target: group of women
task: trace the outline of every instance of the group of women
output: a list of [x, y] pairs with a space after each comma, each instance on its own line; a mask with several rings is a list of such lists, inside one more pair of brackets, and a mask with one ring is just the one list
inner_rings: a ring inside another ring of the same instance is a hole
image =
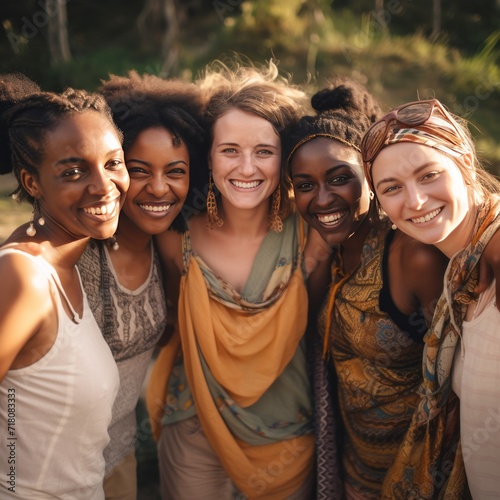
[[0, 172], [14, 172], [19, 184], [14, 195], [33, 204], [33, 220], [15, 231], [0, 251], [0, 274], [10, 286], [0, 288], [0, 429], [9, 453], [0, 463], [2, 498], [133, 499], [137, 497], [134, 449], [136, 436], [135, 408], [156, 346], [160, 345], [147, 392], [148, 411], [158, 447], [162, 499], [458, 498], [494, 498], [500, 486], [496, 472], [500, 464], [500, 360], [500, 326], [495, 277], [498, 273], [499, 183], [480, 166], [466, 126], [436, 99], [405, 104], [384, 115], [379, 105], [361, 84], [346, 78], [335, 80], [308, 100], [305, 92], [282, 77], [273, 62], [264, 68], [213, 64], [195, 84], [132, 73], [125, 77], [111, 76], [95, 94], [69, 89], [60, 94], [44, 92], [22, 75], [0, 76]]

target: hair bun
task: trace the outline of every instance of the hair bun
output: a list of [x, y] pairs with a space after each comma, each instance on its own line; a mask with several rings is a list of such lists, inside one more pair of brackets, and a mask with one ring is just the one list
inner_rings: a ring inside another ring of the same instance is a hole
[[355, 99], [355, 94], [352, 87], [345, 84], [336, 85], [331, 84], [326, 88], [321, 90], [314, 95], [311, 100], [311, 103], [314, 109], [318, 112], [341, 110], [346, 112], [351, 111], [360, 111], [359, 106]]

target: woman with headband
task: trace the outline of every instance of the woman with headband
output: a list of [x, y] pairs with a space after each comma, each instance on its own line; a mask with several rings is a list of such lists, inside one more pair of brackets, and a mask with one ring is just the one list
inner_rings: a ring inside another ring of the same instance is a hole
[[[381, 219], [364, 175], [359, 145], [364, 132], [381, 113], [378, 105], [364, 87], [348, 79], [340, 79], [312, 97], [312, 105], [317, 111], [316, 115], [303, 117], [291, 135], [288, 163], [298, 210], [309, 226], [317, 230], [334, 251], [332, 283], [328, 300], [319, 317], [319, 335], [323, 337], [323, 356], [332, 361], [343, 432], [339, 445], [346, 499], [379, 499], [383, 480], [396, 455], [418, 401], [416, 391], [422, 381], [421, 368], [423, 337], [427, 330], [426, 320], [432, 317], [433, 307], [441, 292], [445, 260], [437, 250], [413, 240], [400, 231], [391, 229], [391, 223], [385, 218]], [[325, 382], [320, 375], [326, 369], [321, 354], [315, 358], [315, 398], [317, 421], [316, 427], [318, 454], [318, 498], [329, 498], [331, 475], [329, 470], [335, 457], [327, 454], [336, 444], [332, 440], [330, 408], [325, 407]]]
[[419, 241], [437, 246], [450, 260], [445, 276], [444, 291], [437, 305], [424, 352], [423, 370], [424, 380], [420, 390], [421, 400], [398, 456], [384, 483], [383, 498], [406, 498], [409, 493], [416, 498], [464, 498], [467, 488], [463, 464], [473, 498], [497, 498], [500, 490], [500, 426], [497, 421], [500, 408], [500, 314], [496, 306], [495, 281], [482, 293], [477, 293], [479, 259], [483, 256], [494, 266], [500, 251], [500, 238], [495, 234], [500, 225], [500, 183], [480, 166], [471, 137], [464, 122], [450, 114], [436, 98], [402, 105], [375, 122], [363, 138], [362, 149], [365, 171], [383, 209], [398, 228]]

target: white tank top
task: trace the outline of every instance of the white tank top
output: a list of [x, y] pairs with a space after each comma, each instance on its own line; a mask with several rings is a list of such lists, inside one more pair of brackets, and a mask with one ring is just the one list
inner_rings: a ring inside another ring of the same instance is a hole
[[457, 347], [454, 360], [452, 379], [452, 388], [460, 399], [460, 418], [462, 450], [469, 487], [474, 499], [500, 499], [500, 314], [495, 303], [495, 281], [489, 289], [481, 295], [477, 307], [477, 315], [470, 321], [464, 321], [462, 327], [462, 344]]
[[[103, 451], [109, 440], [107, 428], [111, 418], [111, 410], [119, 385], [118, 371], [114, 360], [88, 305], [85, 293], [82, 319], [74, 311], [62, 287], [56, 272], [41, 256], [34, 257], [16, 249], [10, 248], [0, 251], [0, 257], [13, 252], [22, 254], [44, 269], [55, 299], [59, 323], [57, 337], [51, 349], [40, 359], [28, 367], [9, 371], [0, 386], [0, 498], [37, 500], [52, 498], [68, 500], [104, 500], [102, 485], [104, 471]], [[62, 306], [61, 297], [67, 304], [75, 317], [70, 319]]]

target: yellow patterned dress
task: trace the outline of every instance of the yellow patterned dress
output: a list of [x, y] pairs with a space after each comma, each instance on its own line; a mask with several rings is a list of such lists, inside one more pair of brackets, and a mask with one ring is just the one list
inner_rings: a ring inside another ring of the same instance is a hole
[[[423, 343], [414, 341], [409, 332], [401, 330], [386, 312], [380, 310], [379, 299], [383, 281], [383, 260], [387, 237], [390, 227], [385, 221], [383, 226], [373, 229], [365, 241], [359, 266], [337, 289], [331, 320], [330, 334], [328, 343], [338, 382], [338, 399], [343, 428], [342, 444], [340, 449], [345, 485], [348, 496], [363, 498], [380, 498], [381, 486], [386, 473], [393, 461], [410, 422], [419, 399], [417, 390], [422, 380], [422, 359]], [[318, 318], [320, 331], [324, 333], [326, 326], [327, 305]], [[421, 325], [421, 317], [409, 317], [409, 324]]]

